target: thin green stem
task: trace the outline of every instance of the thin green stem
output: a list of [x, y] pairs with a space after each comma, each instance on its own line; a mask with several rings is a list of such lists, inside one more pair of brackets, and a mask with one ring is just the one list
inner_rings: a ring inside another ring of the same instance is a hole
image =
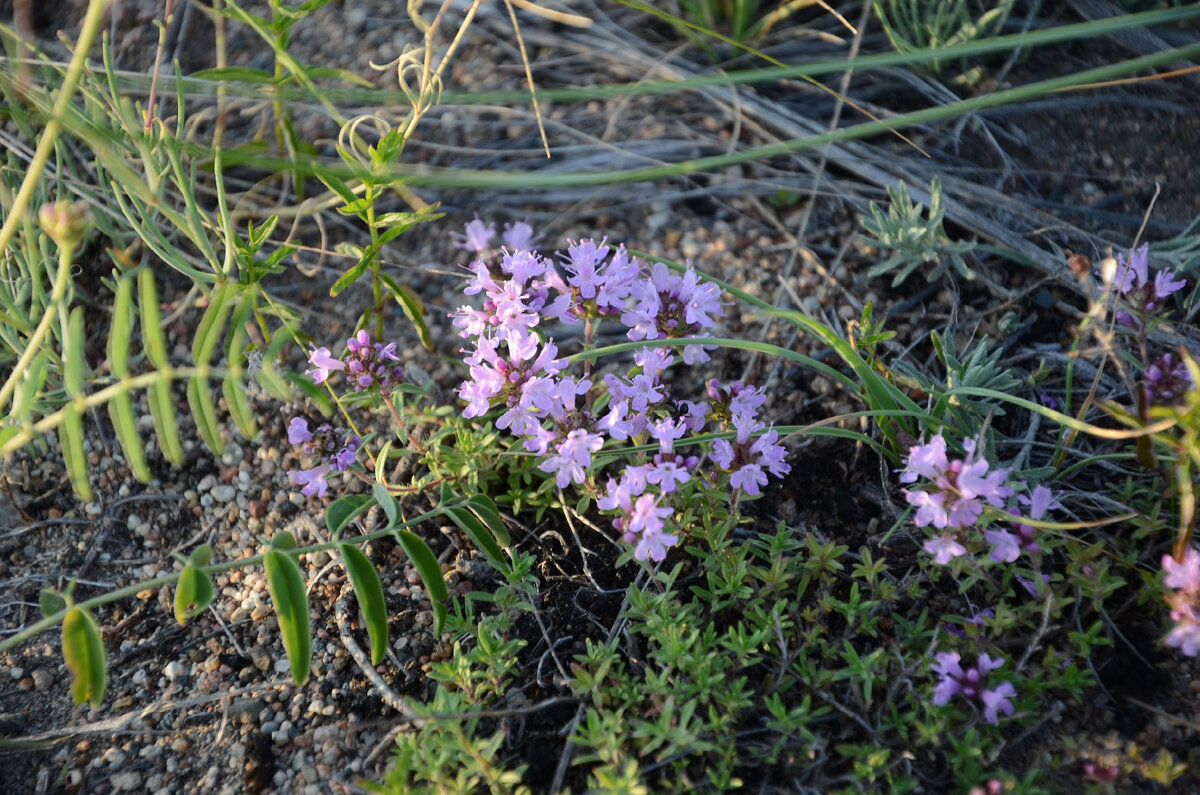
[[[89, 0], [89, 5], [82, 24], [79, 37], [50, 118], [40, 136], [37, 148], [30, 162], [20, 188], [10, 208], [0, 233], [0, 251], [7, 250], [18, 227], [28, 209], [28, 205], [40, 183], [42, 174], [57, 141], [62, 119], [72, 104], [74, 92], [82, 74], [88, 54], [101, 27], [104, 12], [108, 5], [108, 0]], [[0, 408], [4, 405], [5, 397], [0, 397]]]
[[51, 293], [41, 320], [26, 344], [25, 349], [0, 391], [0, 410], [4, 407], [12, 395], [18, 382], [35, 357], [41, 350], [41, 344], [52, 325], [70, 283], [70, 274], [73, 264], [74, 246], [59, 246], [60, 259]]

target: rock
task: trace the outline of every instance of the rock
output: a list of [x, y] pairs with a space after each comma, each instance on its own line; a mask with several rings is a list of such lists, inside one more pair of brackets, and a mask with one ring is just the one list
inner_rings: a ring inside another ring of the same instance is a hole
[[141, 790], [143, 779], [140, 773], [133, 771], [128, 771], [113, 775], [109, 780], [115, 792], [132, 792]]
[[238, 492], [234, 486], [226, 484], [221, 484], [213, 487], [210, 492], [215, 502], [219, 504], [227, 504], [233, 502]]
[[171, 661], [163, 668], [163, 674], [169, 681], [173, 682], [183, 678], [187, 675], [187, 668], [177, 661]]
[[258, 721], [260, 713], [264, 709], [264, 705], [262, 701], [255, 699], [237, 699], [230, 705], [230, 713], [233, 718], [242, 724], [251, 724]]
[[34, 688], [39, 692], [43, 692], [49, 689], [53, 685], [54, 679], [53, 675], [47, 670], [43, 668], [38, 668], [33, 671], [31, 675], [33, 680]]

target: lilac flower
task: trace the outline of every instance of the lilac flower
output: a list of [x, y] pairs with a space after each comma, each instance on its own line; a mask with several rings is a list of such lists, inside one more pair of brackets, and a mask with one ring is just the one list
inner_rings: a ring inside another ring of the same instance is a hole
[[941, 535], [927, 540], [923, 547], [925, 552], [934, 556], [935, 562], [941, 565], [947, 565], [953, 558], [965, 555], [968, 551], [951, 535]]
[[289, 470], [288, 474], [295, 484], [303, 486], [302, 493], [308, 496], [324, 496], [328, 487], [326, 478], [330, 473], [346, 471], [354, 464], [362, 440], [355, 433], [337, 431], [330, 425], [324, 424], [310, 431], [307, 420], [301, 417], [295, 417], [289, 422], [288, 437], [291, 444], [301, 446], [302, 451], [320, 461], [309, 469]]
[[[1173, 294], [1186, 286], [1186, 280], [1176, 278], [1175, 274], [1166, 270], [1159, 270], [1151, 280], [1148, 265], [1148, 244], [1144, 244], [1130, 253], [1128, 260], [1121, 252], [1117, 256], [1117, 265], [1113, 286], [1134, 308], [1144, 313], [1153, 313]], [[1120, 313], [1126, 315], [1124, 320], [1118, 315], [1118, 320], [1128, 325], [1136, 325], [1136, 321], [1127, 314]]]
[[487, 252], [490, 248], [491, 241], [495, 235], [495, 227], [491, 225], [486, 225], [477, 217], [465, 226], [465, 234], [451, 232], [451, 237], [455, 239], [455, 247], [479, 254]]
[[1169, 555], [1163, 555], [1162, 564], [1166, 574], [1163, 584], [1174, 590], [1165, 597], [1171, 608], [1170, 618], [1176, 623], [1164, 641], [1170, 646], [1177, 647], [1187, 656], [1195, 656], [1200, 653], [1200, 553], [1194, 548], [1188, 548], [1181, 563]]
[[1193, 386], [1191, 374], [1184, 361], [1170, 352], [1157, 356], [1142, 374], [1146, 385], [1147, 399], [1151, 404], [1164, 406], [1178, 404]]
[[998, 724], [1000, 711], [1009, 716], [1015, 711], [1010, 700], [1017, 693], [1011, 683], [1004, 682], [991, 689], [985, 687], [990, 672], [1003, 666], [1003, 659], [992, 658], [986, 653], [981, 653], [975, 665], [964, 667], [960, 656], [957, 652], [939, 652], [931, 670], [940, 677], [934, 689], [933, 703], [941, 707], [957, 695], [968, 701], [982, 705], [984, 719], [993, 725]]
[[[994, 546], [990, 558], [998, 562], [1012, 562], [1018, 559], [1021, 552], [1036, 553], [1040, 546], [1036, 543], [1037, 531], [1033, 526], [1017, 522], [1013, 527], [1014, 532], [998, 528], [988, 529], [985, 534], [986, 541]], [[1030, 519], [1041, 520], [1049, 509], [1061, 507], [1054, 499], [1052, 490], [1040, 484], [1034, 488], [1031, 498], [1021, 494], [1017, 499], [1028, 508]], [[1019, 514], [1010, 511], [1014, 516]]]
[[964, 440], [965, 459], [947, 460], [945, 438], [939, 433], [926, 444], [912, 447], [899, 480], [905, 483], [915, 483], [920, 477], [930, 481], [921, 490], [904, 490], [906, 500], [918, 509], [913, 521], [919, 528], [931, 525], [937, 528], [971, 527], [983, 513], [983, 500], [994, 507], [1003, 507], [1006, 499], [1014, 492], [1004, 484], [1008, 474], [1007, 470], [998, 469], [989, 472], [989, 464], [984, 458], [978, 458], [976, 442], [971, 439]]
[[730, 484], [750, 495], [760, 495], [760, 487], [766, 484], [767, 478], [764, 468], [777, 477], [782, 477], [790, 471], [790, 467], [785, 461], [786, 449], [777, 444], [778, 432], [771, 428], [751, 443], [752, 434], [766, 427], [749, 416], [739, 415], [733, 418], [736, 430], [736, 435], [733, 443], [726, 439], [714, 439], [710, 455], [712, 461], [730, 474]]
[[294, 417], [290, 422], [288, 428], [288, 439], [290, 444], [295, 445], [305, 444], [313, 439], [313, 434], [309, 430], [307, 420], [301, 417]]
[[344, 370], [345, 366], [342, 361], [332, 356], [328, 348], [313, 346], [310, 351], [309, 359], [312, 369], [306, 370], [305, 374], [310, 376], [316, 384], [324, 383], [334, 371]]
[[676, 544], [678, 540], [677, 535], [665, 533], [665, 525], [663, 520], [672, 516], [673, 510], [668, 507], [659, 507], [655, 496], [651, 494], [642, 494], [633, 505], [626, 523], [626, 541], [630, 540], [629, 535], [639, 536], [638, 543], [635, 549], [635, 559], [642, 560], [650, 559], [661, 562], [665, 556], [666, 549]]
[[303, 486], [301, 493], [307, 496], [323, 497], [328, 489], [328, 484], [326, 480], [326, 476], [332, 468], [330, 464], [326, 463], [309, 469], [288, 472], [294, 483]]
[[501, 236], [506, 247], [515, 251], [527, 251], [540, 240], [540, 236], [534, 236], [532, 227], [528, 223], [522, 222], [513, 222], [505, 225], [505, 230]]
[[1196, 593], [1200, 593], [1200, 553], [1194, 548], [1189, 548], [1185, 551], [1183, 562], [1177, 562], [1172, 555], [1164, 555], [1162, 559], [1162, 565], [1166, 575], [1163, 582], [1169, 588], [1182, 590]]
[[[641, 280], [634, 283], [631, 290], [634, 306], [623, 313], [620, 320], [629, 327], [628, 337], [633, 340], [667, 339], [706, 335], [705, 329], [716, 325], [714, 318], [724, 315], [719, 300], [720, 288], [710, 282], [700, 284], [696, 272], [690, 268], [682, 275], [674, 273], [662, 263], [657, 263], [651, 268], [649, 280]], [[703, 363], [709, 359], [702, 346], [688, 346], [683, 353], [684, 361], [689, 364]]]
[[566, 438], [558, 445], [558, 454], [550, 457], [539, 465], [539, 469], [546, 472], [556, 472], [556, 482], [559, 489], [565, 488], [571, 483], [582, 483], [586, 477], [586, 469], [591, 463], [591, 454], [602, 447], [604, 441], [600, 436], [581, 429], [576, 429], [567, 434]]

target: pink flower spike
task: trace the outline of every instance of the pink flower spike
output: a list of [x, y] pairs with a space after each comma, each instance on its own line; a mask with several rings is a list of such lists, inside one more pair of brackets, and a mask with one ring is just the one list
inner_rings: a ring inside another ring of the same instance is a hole
[[900, 475], [900, 481], [904, 483], [911, 483], [916, 481], [918, 477], [924, 477], [931, 480], [935, 480], [947, 470], [949, 466], [946, 454], [946, 442], [943, 436], [939, 433], [926, 444], [911, 447], [906, 462], [906, 470]]

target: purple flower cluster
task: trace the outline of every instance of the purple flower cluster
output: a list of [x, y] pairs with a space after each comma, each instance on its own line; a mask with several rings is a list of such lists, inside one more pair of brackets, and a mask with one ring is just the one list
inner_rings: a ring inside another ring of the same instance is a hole
[[[468, 419], [502, 407], [496, 426], [520, 437], [525, 451], [543, 457], [538, 468], [554, 477], [558, 488], [588, 484], [594, 455], [609, 441], [655, 439], [660, 451], [641, 463], [627, 465], [597, 501], [601, 509], [618, 513], [613, 524], [627, 542], [634, 544], [636, 559], [661, 561], [679, 538], [666, 527], [675, 510], [669, 504], [671, 495], [692, 478], [700, 458], [675, 453], [675, 442], [689, 434], [700, 434], [711, 419], [723, 430], [736, 430], [735, 443], [723, 440], [713, 445], [712, 457], [736, 489], [757, 495], [769, 472], [778, 477], [790, 471], [776, 433], [757, 420], [757, 410], [766, 397], [752, 387], [734, 386], [716, 394], [711, 415], [709, 404], [671, 399], [661, 376], [677, 359], [667, 347], [648, 347], [634, 352], [634, 368], [626, 375], [608, 374], [599, 380], [571, 375], [553, 340], [540, 333], [547, 321], [588, 325], [588, 335], [599, 321], [615, 320], [626, 326], [628, 339], [645, 341], [704, 336], [722, 314], [719, 288], [701, 280], [692, 269], [677, 275], [661, 264], [649, 268], [621, 247], [591, 240], [571, 242], [559, 265], [528, 248], [534, 237], [526, 224], [515, 224], [504, 236], [505, 246], [496, 252], [490, 247], [496, 230], [477, 220], [468, 225], [460, 247], [480, 255], [468, 267], [467, 295], [483, 295], [482, 307], [461, 306], [451, 316], [453, 324], [475, 347], [464, 351], [470, 377], [457, 388]], [[681, 360], [690, 365], [708, 360], [701, 346], [690, 345], [683, 349]]]
[[328, 424], [323, 424], [310, 431], [308, 421], [301, 417], [295, 417], [289, 422], [288, 437], [290, 444], [301, 446], [302, 451], [320, 462], [308, 469], [287, 471], [295, 484], [303, 486], [302, 493], [308, 496], [323, 497], [328, 487], [327, 477], [330, 473], [346, 471], [354, 464], [361, 441], [360, 437], [350, 431], [338, 431]]
[[[1165, 269], [1157, 271], [1151, 280], [1148, 264], [1149, 245], [1145, 244], [1131, 252], [1128, 259], [1122, 254], [1118, 254], [1113, 286], [1136, 311], [1146, 314], [1150, 314], [1158, 310], [1169, 297], [1186, 286], [1186, 280], [1176, 277], [1174, 273]], [[1137, 326], [1137, 320], [1126, 312], [1119, 312], [1117, 316], [1118, 321], [1126, 325]]]
[[[976, 538], [966, 531], [975, 526], [983, 513], [985, 503], [995, 508], [1004, 508], [1008, 499], [1016, 492], [1006, 484], [1009, 474], [1005, 469], [992, 469], [987, 461], [981, 457], [976, 440], [964, 439], [965, 458], [950, 460], [945, 439], [940, 432], [925, 444], [911, 447], [900, 477], [902, 483], [914, 483], [921, 479], [920, 488], [904, 490], [907, 502], [917, 508], [913, 522], [919, 527], [931, 526], [941, 532], [924, 543], [924, 549], [938, 564], [946, 565], [954, 558], [968, 554], [968, 545], [977, 546]], [[990, 558], [996, 562], [1013, 563], [1024, 553], [1030, 555], [1039, 551], [1038, 532], [1033, 526], [1016, 520], [1009, 529], [995, 527], [984, 530], [983, 538], [991, 547]], [[1050, 510], [1061, 507], [1048, 487], [1036, 485], [1029, 496], [1021, 494], [1017, 498], [1030, 519], [1041, 521]], [[1008, 514], [1019, 518], [1024, 514], [1009, 507]]]
[[1015, 710], [1010, 700], [1016, 693], [1014, 686], [1008, 682], [1003, 682], [991, 689], [986, 687], [990, 672], [1004, 666], [1004, 660], [990, 657], [987, 653], [981, 653], [974, 665], [964, 667], [960, 655], [955, 652], [940, 652], [930, 669], [940, 677], [934, 691], [933, 704], [940, 706], [946, 705], [955, 695], [982, 706], [984, 719], [994, 725], [999, 723], [999, 712], [1010, 716]]
[[1163, 555], [1162, 565], [1166, 573], [1164, 584], [1173, 591], [1165, 597], [1172, 609], [1169, 617], [1177, 623], [1166, 638], [1166, 643], [1181, 650], [1185, 655], [1196, 656], [1200, 651], [1200, 551], [1189, 547], [1185, 552], [1182, 561], [1177, 561], [1170, 555]]
[[347, 341], [347, 351], [342, 358], [334, 357], [327, 347], [312, 347], [308, 361], [312, 367], [305, 372], [318, 384], [326, 382], [336, 370], [345, 372], [350, 385], [358, 392], [375, 387], [386, 394], [403, 379], [403, 368], [394, 363], [399, 361], [396, 351], [396, 343], [383, 344], [372, 341], [367, 331], [362, 330]]
[[1146, 385], [1147, 397], [1150, 404], [1159, 405], [1174, 405], [1180, 403], [1185, 395], [1193, 386], [1191, 374], [1186, 365], [1178, 356], [1168, 352], [1156, 357], [1143, 372], [1143, 379]]

